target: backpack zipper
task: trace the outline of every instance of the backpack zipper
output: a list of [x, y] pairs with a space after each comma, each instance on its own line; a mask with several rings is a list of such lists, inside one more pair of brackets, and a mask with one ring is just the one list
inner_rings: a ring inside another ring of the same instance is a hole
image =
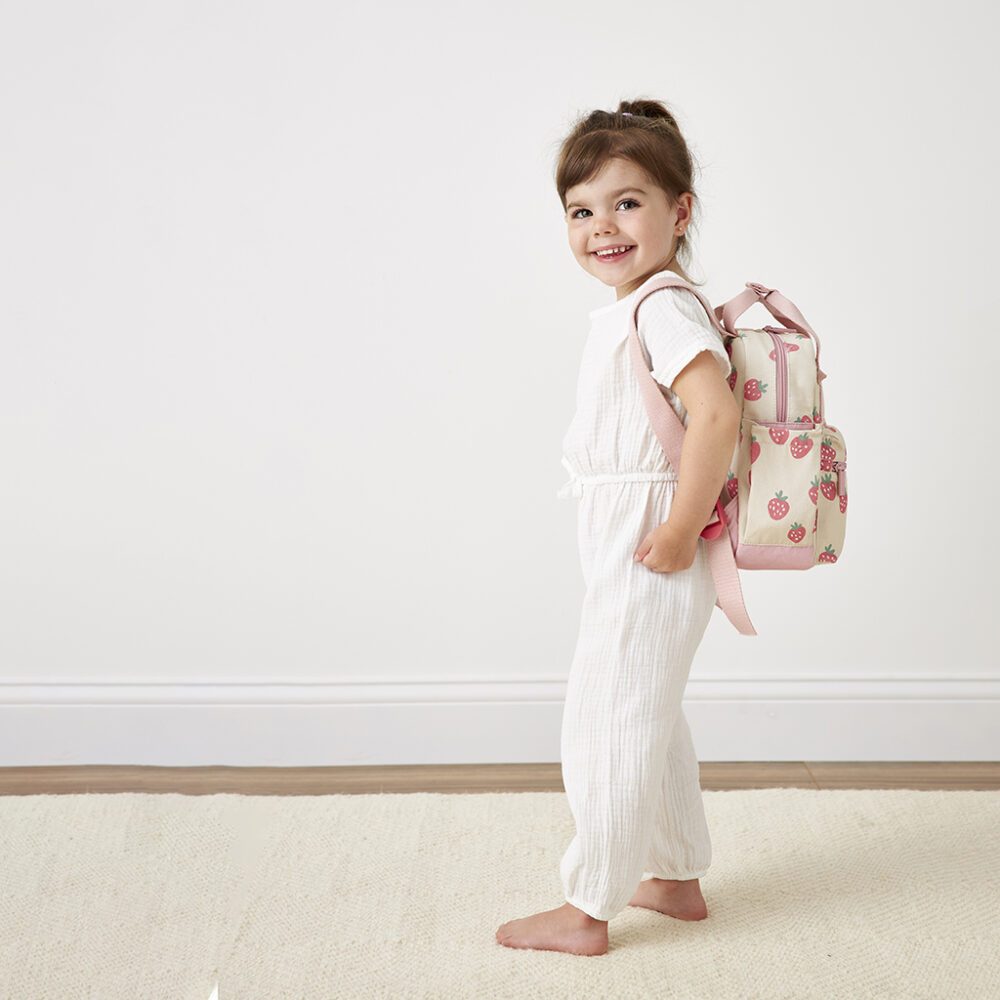
[[[840, 461], [835, 461], [832, 466], [833, 470], [837, 472], [837, 490], [838, 496], [847, 496], [847, 484], [846, 471], [847, 467], [846, 456], [846, 444], [845, 449], [844, 460]], [[841, 433], [837, 427], [827, 424], [826, 428], [835, 432], [839, 435]]]
[[784, 344], [772, 326], [764, 328], [774, 342], [775, 346], [776, 371], [777, 387], [776, 422], [783, 423], [787, 421], [787, 406], [788, 386], [787, 359]]

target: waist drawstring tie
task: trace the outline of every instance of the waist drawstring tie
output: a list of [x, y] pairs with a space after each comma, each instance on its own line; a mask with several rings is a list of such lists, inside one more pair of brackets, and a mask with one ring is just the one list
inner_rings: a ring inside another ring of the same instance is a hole
[[557, 494], [557, 498], [582, 497], [584, 484], [592, 485], [627, 482], [650, 482], [671, 481], [676, 482], [678, 477], [672, 472], [618, 472], [612, 473], [581, 475], [573, 475], [560, 489]]

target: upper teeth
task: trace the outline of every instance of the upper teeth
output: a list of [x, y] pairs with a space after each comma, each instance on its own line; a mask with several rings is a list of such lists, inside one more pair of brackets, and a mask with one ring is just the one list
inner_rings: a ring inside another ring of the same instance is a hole
[[617, 247], [611, 248], [595, 251], [599, 255], [606, 255], [622, 251], [629, 248], [624, 246]]

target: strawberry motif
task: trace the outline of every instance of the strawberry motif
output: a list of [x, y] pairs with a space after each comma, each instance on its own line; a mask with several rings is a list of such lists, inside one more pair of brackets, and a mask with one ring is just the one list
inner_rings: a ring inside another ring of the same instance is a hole
[[[818, 499], [819, 483], [818, 478], [814, 477], [809, 491], [808, 492], [811, 500], [816, 506], [818, 503]], [[817, 512], [817, 518], [818, 516], [818, 510]]]
[[810, 451], [813, 446], [813, 440], [806, 434], [804, 433], [793, 439], [790, 445], [791, 456], [797, 459], [804, 457]]
[[728, 384], [731, 391], [735, 391], [735, 387], [737, 379], [737, 371], [735, 367], [732, 367], [728, 379]]
[[822, 443], [821, 450], [821, 460], [820, 467], [821, 471], [831, 471], [836, 457], [836, 453], [832, 445], [831, 439], [825, 438]]
[[732, 499], [738, 495], [738, 478], [730, 471], [726, 485], [729, 498]]
[[822, 481], [821, 490], [823, 494], [828, 500], [832, 500], [836, 499], [837, 493], [836, 488], [836, 484], [833, 483], [831, 475], [827, 474], [822, 477]]
[[[782, 341], [786, 354], [800, 350], [797, 345]], [[776, 350], [773, 349], [769, 355], [769, 359], [776, 362]]]
[[790, 508], [787, 499], [779, 489], [773, 499], [768, 502], [768, 512], [771, 518], [775, 520], [779, 520], [785, 517], [788, 513]]
[[795, 521], [787, 534], [788, 538], [795, 543], [802, 541], [806, 534], [806, 530], [802, 525]]
[[[814, 525], [812, 531], [816, 533], [818, 526], [818, 508], [814, 517]], [[814, 498], [814, 503], [816, 502]]]
[[744, 386], [744, 399], [751, 401], [756, 401], [762, 398], [762, 394], [766, 391], [767, 383], [761, 383], [756, 379], [749, 379]]
[[751, 435], [750, 457], [751, 465], [756, 461], [760, 454], [761, 447], [755, 436]]
[[838, 557], [832, 546], [827, 545], [824, 552], [820, 553], [817, 561], [821, 563], [835, 563]]
[[781, 445], [787, 441], [789, 434], [789, 430], [782, 428], [771, 428], [769, 432], [770, 437], [776, 444]]
[[846, 514], [847, 506], [847, 495], [845, 494], [839, 498], [840, 513]]

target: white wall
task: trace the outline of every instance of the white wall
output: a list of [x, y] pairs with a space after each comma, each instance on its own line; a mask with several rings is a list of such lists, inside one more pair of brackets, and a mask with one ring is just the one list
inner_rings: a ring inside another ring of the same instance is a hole
[[[741, 638], [717, 611], [692, 672], [692, 681], [995, 680], [994, 499], [999, 481], [991, 438], [997, 369], [995, 6], [957, 1], [939, 19], [902, 3], [537, 4], [248, 2], [114, 3], [40, 3], [6, 8], [0, 33], [3, 132], [0, 320], [3, 329], [0, 692], [8, 722], [0, 762], [89, 761], [86, 748], [20, 759], [10, 729], [30, 683], [35, 707], [62, 702], [66, 685], [225, 682], [559, 682], [569, 670], [583, 589], [576, 547], [575, 503], [555, 498], [588, 311], [614, 298], [571, 259], [552, 175], [557, 146], [579, 112], [641, 95], [664, 99], [676, 112], [698, 162], [704, 213], [695, 272], [716, 304], [755, 280], [777, 287], [799, 305], [822, 340], [828, 414], [847, 436], [851, 501], [843, 560], [801, 575], [744, 573], [745, 596], [760, 637]], [[135, 743], [119, 747], [117, 761], [149, 754]], [[759, 305], [743, 321], [770, 320]]]

